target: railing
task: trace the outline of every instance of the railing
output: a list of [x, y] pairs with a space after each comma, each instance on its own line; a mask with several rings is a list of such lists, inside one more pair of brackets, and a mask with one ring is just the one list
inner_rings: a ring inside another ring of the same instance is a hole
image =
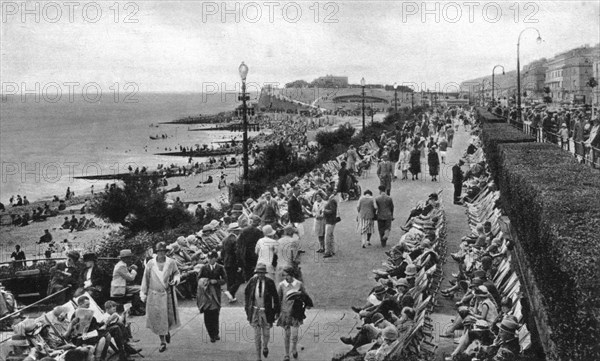
[[541, 127], [536, 127], [530, 124], [516, 121], [506, 118], [509, 124], [527, 134], [534, 136], [537, 142], [543, 142], [555, 144], [574, 155], [581, 164], [586, 164], [595, 169], [600, 169], [600, 148], [586, 146], [583, 141], [575, 141], [571, 138], [567, 141], [563, 141], [561, 137], [557, 134], [552, 132], [546, 131]]

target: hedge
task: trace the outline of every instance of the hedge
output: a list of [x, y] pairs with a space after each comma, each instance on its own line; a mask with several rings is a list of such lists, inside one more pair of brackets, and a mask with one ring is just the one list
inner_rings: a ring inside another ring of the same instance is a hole
[[578, 164], [572, 156], [554, 145], [537, 143], [497, 144], [498, 159], [496, 165], [502, 204], [514, 227], [534, 273], [548, 313], [553, 342], [557, 345], [560, 360], [599, 360], [600, 356], [598, 341], [600, 337], [600, 288], [600, 175], [586, 166]]
[[[484, 151], [492, 172], [496, 176], [498, 173], [497, 165], [499, 164], [498, 144], [513, 143], [536, 142], [535, 138], [520, 131], [506, 123], [485, 123], [481, 125], [482, 130], [481, 137]], [[498, 181], [497, 177], [495, 180]]]
[[490, 112], [487, 109], [479, 107], [481, 108], [477, 108], [477, 112], [478, 120], [483, 123], [506, 123], [506, 119]]

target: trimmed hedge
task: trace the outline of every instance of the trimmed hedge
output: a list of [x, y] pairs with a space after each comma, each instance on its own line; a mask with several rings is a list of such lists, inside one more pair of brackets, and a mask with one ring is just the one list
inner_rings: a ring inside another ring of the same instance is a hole
[[502, 204], [514, 227], [534, 273], [548, 313], [552, 339], [562, 360], [599, 360], [600, 356], [598, 341], [600, 337], [600, 223], [600, 176], [588, 167], [578, 164], [572, 156], [554, 145], [538, 143], [513, 143], [509, 144], [496, 144], [498, 157], [494, 166], [499, 183]]
[[535, 138], [522, 132], [506, 123], [484, 123], [481, 127], [482, 131], [481, 138], [484, 151], [492, 172], [497, 178], [498, 172], [497, 166], [499, 163], [498, 145], [505, 143], [515, 143], [536, 142]]

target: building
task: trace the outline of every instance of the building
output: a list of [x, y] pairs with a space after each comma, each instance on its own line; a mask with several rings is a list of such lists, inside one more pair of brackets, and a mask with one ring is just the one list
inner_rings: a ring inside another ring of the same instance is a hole
[[590, 47], [587, 45], [582, 47], [570, 50], [559, 54], [546, 62], [547, 67], [546, 72], [545, 86], [550, 89], [550, 95], [554, 102], [575, 103], [591, 103], [592, 88], [587, 85], [590, 79], [593, 75], [593, 64], [595, 59], [597, 59], [600, 46]]
[[522, 92], [526, 93], [526, 98], [531, 99], [541, 99], [542, 98], [545, 85], [547, 68], [547, 59], [543, 58], [532, 62], [524, 66], [521, 73], [522, 87]]
[[341, 76], [327, 75], [318, 78], [312, 81], [311, 85], [315, 87], [330, 88], [344, 88], [348, 86], [348, 76]]

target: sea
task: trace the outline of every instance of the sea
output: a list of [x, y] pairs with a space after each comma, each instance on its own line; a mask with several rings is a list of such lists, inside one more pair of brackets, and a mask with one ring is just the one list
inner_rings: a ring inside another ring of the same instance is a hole
[[[109, 99], [105, 97], [99, 100], [74, 97], [64, 97], [58, 100], [26, 95], [3, 96], [0, 105], [0, 201], [7, 205], [11, 196], [26, 196], [30, 201], [51, 199], [55, 195], [65, 197], [67, 186], [78, 195], [89, 193], [93, 187], [97, 191], [102, 190], [107, 181], [74, 179], [78, 176], [121, 173], [128, 171], [129, 167], [155, 169], [159, 165], [185, 165], [189, 161], [185, 158], [153, 155], [160, 152], [179, 151], [180, 146], [188, 147], [205, 144], [212, 146], [214, 141], [236, 139], [241, 140], [243, 134], [224, 131], [188, 131], [201, 125], [159, 124], [191, 116], [206, 115], [233, 110], [240, 104], [235, 93], [226, 95], [194, 93], [140, 93], [126, 99]], [[166, 135], [166, 139], [151, 140], [150, 136]], [[201, 162], [207, 159], [195, 158], [194, 162]], [[251, 94], [251, 99], [256, 98], [256, 94]]]

